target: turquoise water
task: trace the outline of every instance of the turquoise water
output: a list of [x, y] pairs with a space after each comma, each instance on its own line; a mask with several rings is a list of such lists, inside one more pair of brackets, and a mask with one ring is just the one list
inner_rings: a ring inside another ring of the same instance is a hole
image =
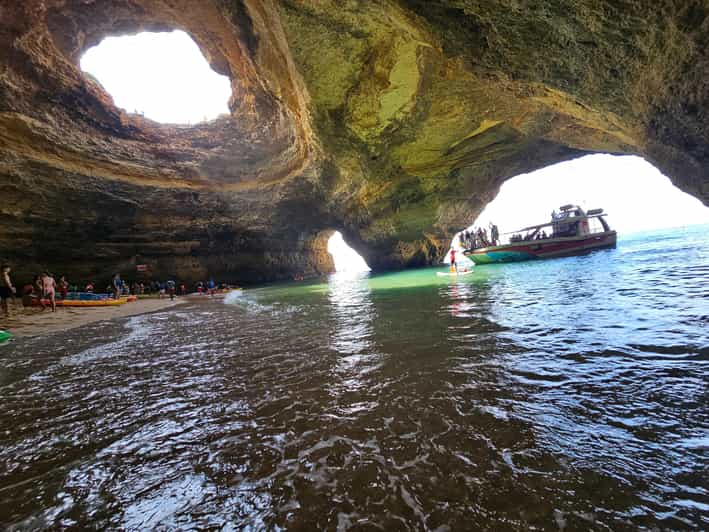
[[334, 275], [323, 282], [297, 283], [247, 290], [221, 301], [194, 301], [173, 310], [36, 339], [14, 341], [0, 349], [3, 371], [0, 381], [0, 523], [17, 528], [82, 528], [163, 529], [186, 528], [467, 530], [709, 528], [709, 226], [621, 237], [618, 248], [565, 259], [478, 267], [472, 275], [456, 279], [434, 275], [444, 267], [383, 275]]

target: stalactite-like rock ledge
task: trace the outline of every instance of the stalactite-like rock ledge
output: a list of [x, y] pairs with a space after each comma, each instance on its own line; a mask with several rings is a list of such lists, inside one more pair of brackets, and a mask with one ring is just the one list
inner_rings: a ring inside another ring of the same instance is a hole
[[[642, 155], [682, 189], [709, 202], [709, 83], [709, 22], [707, 7], [700, 2], [659, 0], [654, 2], [491, 0], [281, 0], [1, 0], [0, 19], [0, 258], [11, 261], [20, 276], [44, 268], [82, 278], [134, 271], [136, 264], [149, 263], [156, 275], [179, 275], [188, 281], [209, 276], [236, 281], [270, 280], [330, 271], [333, 264], [326, 251], [326, 237], [338, 228], [375, 270], [430, 264], [441, 257], [452, 233], [476, 216], [508, 177], [592, 152]], [[193, 36], [215, 71], [230, 77], [233, 89], [230, 115], [192, 128], [162, 125], [117, 109], [101, 86], [80, 73], [80, 54], [107, 36], [181, 29]]]

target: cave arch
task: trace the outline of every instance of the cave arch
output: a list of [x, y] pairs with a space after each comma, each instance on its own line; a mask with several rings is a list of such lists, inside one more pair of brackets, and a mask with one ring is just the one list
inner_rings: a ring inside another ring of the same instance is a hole
[[[475, 218], [509, 177], [594, 152], [642, 155], [682, 188], [706, 203], [709, 199], [709, 114], [709, 26], [706, 13], [689, 1], [646, 5], [580, 1], [561, 10], [538, 9], [537, 2], [522, 2], [514, 10], [493, 2], [394, 0], [371, 4], [297, 0], [117, 0], [28, 0], [0, 6], [0, 118], [3, 258], [31, 271], [46, 267], [62, 272], [94, 260], [111, 269], [131, 266], [134, 256], [162, 258], [197, 273], [217, 266], [229, 271], [268, 263], [261, 271], [265, 278], [285, 278], [309, 260], [309, 247], [301, 244], [328, 227], [339, 227], [374, 270], [432, 264], [441, 259], [462, 218]], [[168, 126], [123, 113], [77, 69], [81, 53], [104, 37], [176, 28], [191, 34], [214, 70], [232, 79], [231, 116], [187, 129]]]
[[[577, 204], [585, 209], [602, 208], [608, 216], [607, 220], [622, 240], [629, 234], [642, 231], [653, 231], [679, 226], [709, 223], [709, 209], [696, 199], [678, 189], [659, 170], [643, 159], [631, 156], [613, 156], [605, 154], [595, 154], [563, 163], [559, 163], [534, 172], [513, 177], [503, 184], [498, 195], [484, 209], [468, 229], [474, 227], [488, 228], [490, 223], [495, 223], [502, 233], [508, 233], [520, 228], [546, 222], [552, 209], [558, 210], [560, 205]], [[451, 245], [457, 244], [455, 237]]]

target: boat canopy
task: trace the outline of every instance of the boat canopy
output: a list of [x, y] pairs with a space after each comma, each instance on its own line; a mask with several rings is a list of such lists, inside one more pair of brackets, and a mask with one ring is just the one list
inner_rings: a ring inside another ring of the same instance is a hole
[[[566, 223], [573, 222], [577, 220], [595, 218], [601, 218], [608, 215], [603, 213], [603, 209], [593, 209], [579, 216], [565, 216], [562, 218], [557, 218], [545, 223], [526, 227], [514, 231], [503, 233], [503, 234], [507, 235], [527, 232], [533, 230], [538, 230], [545, 227], [549, 227], [561, 223]], [[580, 211], [580, 208], [572, 205], [571, 208], [577, 207]], [[568, 205], [562, 207], [569, 207]]]

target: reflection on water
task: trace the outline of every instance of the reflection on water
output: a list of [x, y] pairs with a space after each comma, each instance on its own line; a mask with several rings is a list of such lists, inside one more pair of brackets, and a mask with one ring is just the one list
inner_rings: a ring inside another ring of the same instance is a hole
[[[374, 322], [377, 317], [376, 309], [371, 299], [371, 290], [367, 282], [368, 274], [363, 272], [341, 272], [331, 276], [328, 282], [329, 288], [328, 299], [332, 314], [331, 337], [331, 348], [341, 355], [337, 361], [335, 370], [326, 385], [332, 390], [355, 391], [364, 385], [362, 377], [378, 367], [380, 357], [377, 353], [374, 343]], [[370, 404], [356, 404], [355, 409], [370, 408]]]
[[709, 245], [706, 227], [622, 240], [618, 249], [570, 259], [485, 267], [462, 279], [439, 277], [431, 270], [374, 276], [337, 274], [323, 283], [301, 283], [248, 290], [223, 301], [202, 301], [159, 313], [3, 346], [0, 379], [0, 523], [11, 529], [352, 529], [567, 529], [708, 528], [709, 370]]

